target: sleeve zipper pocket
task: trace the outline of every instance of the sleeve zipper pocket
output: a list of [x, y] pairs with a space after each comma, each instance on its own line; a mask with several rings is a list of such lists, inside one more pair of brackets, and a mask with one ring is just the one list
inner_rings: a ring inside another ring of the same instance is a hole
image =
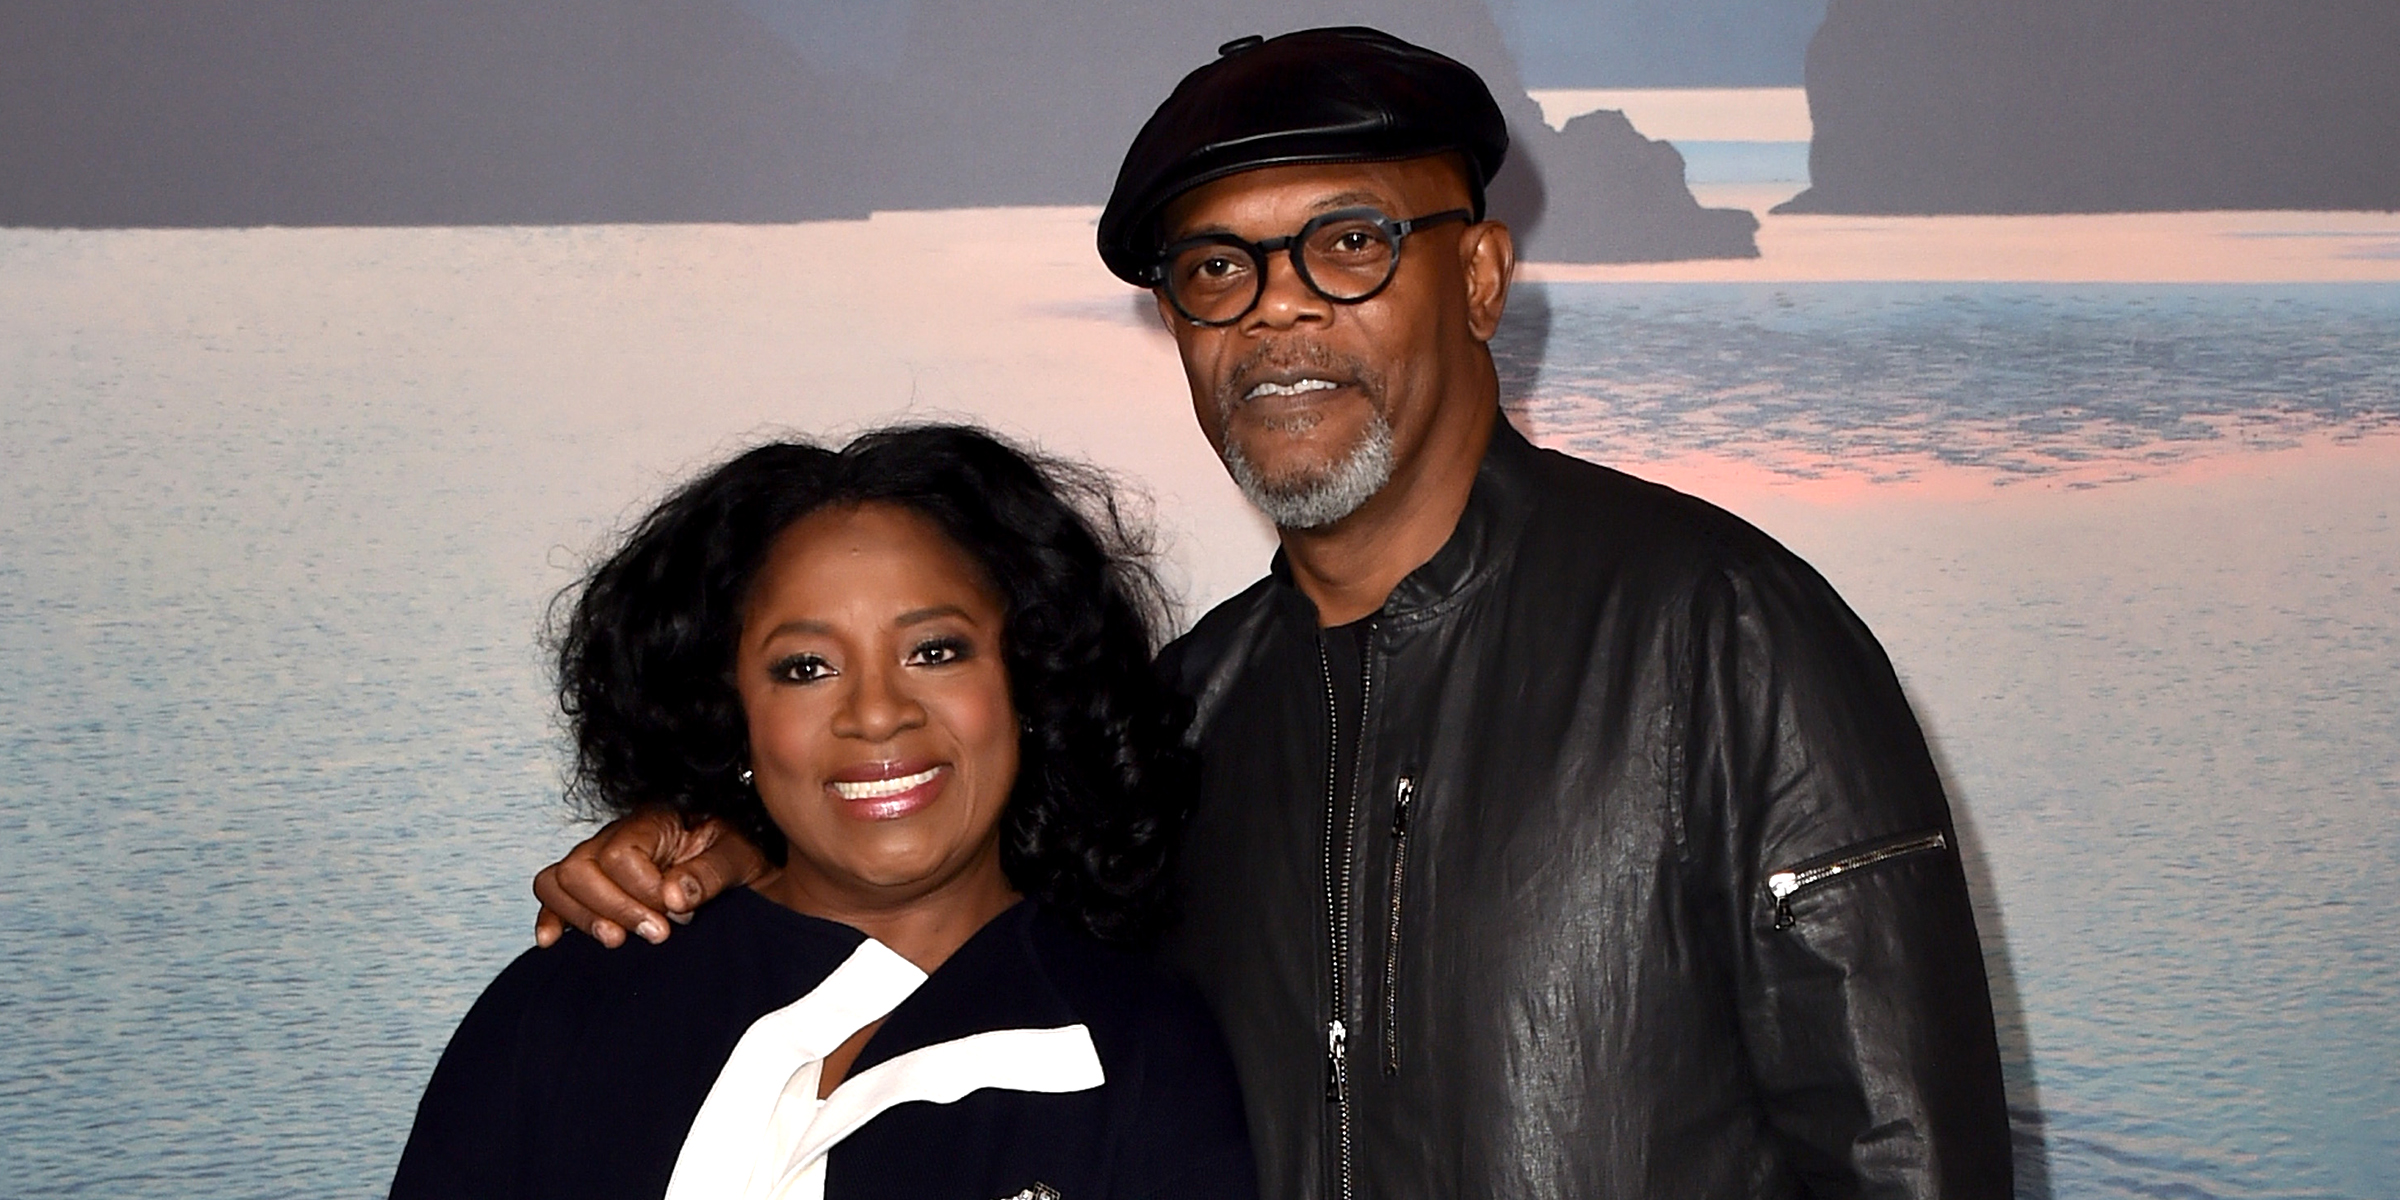
[[1838, 876], [1896, 858], [1943, 849], [1948, 845], [1946, 833], [1934, 831], [1866, 847], [1840, 851], [1830, 859], [1773, 873], [1767, 878], [1767, 887], [1776, 904], [1773, 928], [1779, 930], [1790, 929], [1796, 922], [1789, 903], [1795, 894]]

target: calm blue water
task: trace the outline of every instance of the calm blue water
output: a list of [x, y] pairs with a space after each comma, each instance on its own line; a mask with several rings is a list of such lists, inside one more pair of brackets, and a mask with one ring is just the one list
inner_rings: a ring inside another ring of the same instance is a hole
[[[335, 375], [186, 315], [121, 330], [78, 330], [20, 312], [0, 351], [0, 1042], [0, 1198], [380, 1195], [425, 1075], [464, 1005], [525, 939], [529, 872], [567, 843], [534, 628], [592, 534], [635, 499], [631, 482], [577, 471], [619, 427], [562, 430], [422, 356], [395, 370], [370, 353]], [[2202, 546], [2141, 577], [2006, 545], [1951, 545], [1925, 572], [1986, 570], [2007, 581], [1931, 598], [1878, 626], [1930, 710], [1985, 855], [1980, 877], [2009, 1035], [2031, 1196], [2380, 1198], [2400, 1193], [2400, 977], [2389, 920], [2400, 899], [2400, 763], [2390, 698], [2400, 694], [2400, 548], [2384, 498], [2329, 494], [2317, 529], [2213, 563]], [[1702, 449], [1783, 471], [1972, 472], [1991, 481], [2139, 477], [2163, 462], [2322, 434], [2365, 435], [2400, 421], [2400, 288], [2102, 288], [1823, 285], [1529, 288], [1505, 347], [1522, 417], [1546, 439], [1616, 461]], [[1855, 586], [1901, 595], [1910, 568]]]
[[1552, 442], [1612, 463], [1709, 451], [1804, 477], [1842, 468], [1902, 479], [1925, 469], [1968, 468], [2005, 484], [2067, 473], [2132, 478], [2201, 455], [2283, 446], [2306, 434], [2356, 435], [2400, 428], [2400, 286], [2385, 284], [2159, 286], [2131, 285], [1848, 283], [1552, 285], [1519, 291], [1498, 349], [1515, 407]]
[[1673, 142], [1685, 161], [1685, 179], [1688, 184], [1700, 185], [1720, 183], [1806, 183], [1809, 178], [1809, 143], [1805, 141], [1711, 141], [1686, 139]]

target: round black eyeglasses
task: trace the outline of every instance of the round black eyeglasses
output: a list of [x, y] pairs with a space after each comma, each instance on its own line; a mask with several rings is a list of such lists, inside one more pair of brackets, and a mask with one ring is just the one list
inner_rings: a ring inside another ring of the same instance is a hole
[[1299, 278], [1316, 294], [1336, 303], [1357, 304], [1378, 295], [1396, 274], [1402, 240], [1416, 231], [1451, 221], [1472, 221], [1471, 210], [1447, 210], [1405, 220], [1391, 218], [1377, 209], [1360, 207], [1334, 210], [1312, 218], [1295, 234], [1253, 242], [1228, 233], [1203, 234], [1167, 245], [1150, 271], [1151, 284], [1162, 289], [1178, 313], [1197, 326], [1231, 325], [1254, 309], [1264, 293], [1268, 254], [1288, 250]]

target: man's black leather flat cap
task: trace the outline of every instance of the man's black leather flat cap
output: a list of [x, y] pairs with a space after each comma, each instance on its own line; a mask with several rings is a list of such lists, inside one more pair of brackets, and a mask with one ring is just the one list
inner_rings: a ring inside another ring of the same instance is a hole
[[1148, 274], [1160, 245], [1159, 213], [1174, 198], [1199, 185], [1247, 170], [1285, 164], [1390, 161], [1456, 150], [1469, 161], [1476, 217], [1482, 214], [1482, 189], [1501, 165], [1509, 143], [1505, 119], [1484, 83], [1472, 70], [1442, 55], [1363, 26], [1304, 30], [1268, 39], [1242, 38], [1222, 46], [1219, 58], [1187, 75], [1134, 138], [1098, 227], [1099, 255], [1114, 274], [1140, 287], [1152, 284]]

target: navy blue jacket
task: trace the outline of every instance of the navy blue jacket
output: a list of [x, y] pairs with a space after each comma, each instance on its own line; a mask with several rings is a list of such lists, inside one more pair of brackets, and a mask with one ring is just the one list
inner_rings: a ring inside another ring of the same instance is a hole
[[[393, 1198], [655, 1198], [664, 1193], [688, 1128], [736, 1043], [754, 1020], [807, 994], [857, 949], [865, 936], [846, 926], [797, 914], [739, 888], [658, 947], [635, 941], [613, 952], [580, 935], [523, 954], [495, 980], [464, 1019], [429, 1083], [392, 1187]], [[914, 1101], [886, 1110], [827, 1154], [828, 1199], [997, 1200], [1046, 1187], [1061, 1200], [1255, 1196], [1255, 1175], [1231, 1065], [1216, 1028], [1192, 993], [1140, 957], [1109, 948], [1045, 915], [1029, 900], [996, 917], [891, 1013], [852, 1066], [852, 1078], [904, 1052], [994, 1030], [1087, 1026], [1107, 1080], [1098, 1089], [1052, 1094], [985, 1088], [946, 1105]]]

